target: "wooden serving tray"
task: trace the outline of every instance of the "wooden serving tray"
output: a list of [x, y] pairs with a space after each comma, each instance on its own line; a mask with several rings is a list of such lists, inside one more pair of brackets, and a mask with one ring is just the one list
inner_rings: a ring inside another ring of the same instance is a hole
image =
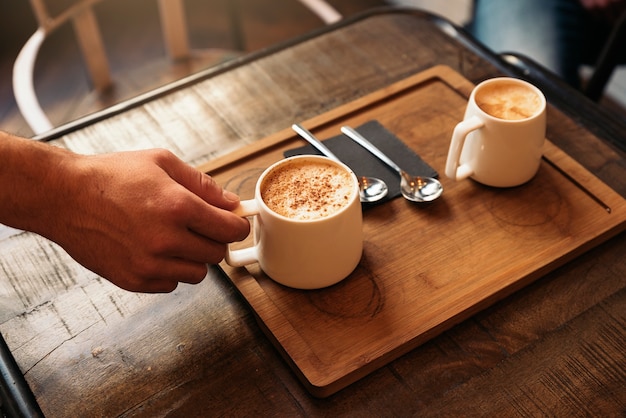
[[[399, 198], [364, 211], [364, 254], [359, 266], [347, 279], [327, 289], [308, 291], [290, 289], [275, 283], [260, 271], [257, 265], [247, 268], [233, 268], [223, 263], [221, 267], [249, 304], [260, 325], [311, 394], [322, 397], [330, 395], [575, 257], [626, 228], [626, 200], [547, 140], [541, 167], [536, 177], [524, 186], [508, 189], [497, 189], [483, 186], [471, 180], [455, 182], [443, 177], [444, 195], [431, 205], [417, 205]], [[322, 139], [337, 135], [341, 125], [358, 126], [374, 118], [402, 140], [436, 170], [443, 174], [450, 138], [455, 125], [461, 120], [473, 84], [448, 67], [437, 66], [302, 123]], [[288, 128], [238, 151], [200, 167], [243, 198], [252, 198], [255, 181], [264, 168], [282, 158], [285, 150], [305, 144]]]

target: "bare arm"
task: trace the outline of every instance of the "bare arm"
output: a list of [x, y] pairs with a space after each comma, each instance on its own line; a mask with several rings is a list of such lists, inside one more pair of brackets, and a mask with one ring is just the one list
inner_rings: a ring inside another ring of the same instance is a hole
[[0, 132], [0, 223], [37, 233], [59, 244], [78, 262], [122, 288], [133, 291], [166, 292], [174, 290], [179, 282], [198, 283], [206, 276], [206, 263], [213, 264], [222, 260], [227, 243], [243, 239], [249, 233], [249, 222], [229, 212], [240, 203], [237, 196], [222, 189], [208, 176], [187, 165], [168, 151], [154, 150], [85, 156]]

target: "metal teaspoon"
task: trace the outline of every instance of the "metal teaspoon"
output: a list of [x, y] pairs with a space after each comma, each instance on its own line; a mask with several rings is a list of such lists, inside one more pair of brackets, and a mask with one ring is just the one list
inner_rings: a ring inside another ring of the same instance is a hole
[[[384, 181], [378, 178], [366, 177], [358, 177], [360, 200], [362, 202], [370, 203], [378, 201], [387, 195], [388, 191], [388, 187]], [[299, 124], [293, 124], [292, 129], [324, 155], [336, 161], [340, 162], [339, 158], [308, 130]]]
[[443, 187], [437, 179], [428, 177], [412, 176], [407, 173], [403, 170], [381, 151], [354, 129], [348, 126], [344, 126], [340, 129], [343, 133], [365, 148], [374, 155], [397, 172], [400, 176], [401, 180], [401, 192], [404, 198], [411, 201], [418, 202], [429, 202], [438, 198], [443, 193]]

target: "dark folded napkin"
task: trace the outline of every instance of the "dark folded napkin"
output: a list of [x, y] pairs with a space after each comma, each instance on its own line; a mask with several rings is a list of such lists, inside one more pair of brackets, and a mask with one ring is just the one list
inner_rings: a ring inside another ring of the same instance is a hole
[[[387, 201], [401, 195], [399, 175], [390, 167], [386, 165], [364, 148], [343, 134], [324, 140], [324, 144], [343, 162], [351, 168], [357, 176], [367, 176], [380, 178], [387, 183], [389, 190], [388, 195], [378, 203]], [[355, 129], [377, 147], [400, 167], [410, 174], [426, 177], [438, 177], [438, 173], [409, 148], [398, 138], [377, 121], [373, 120], [366, 123]], [[322, 154], [310, 145], [288, 150], [284, 152], [285, 157], [307, 154]]]

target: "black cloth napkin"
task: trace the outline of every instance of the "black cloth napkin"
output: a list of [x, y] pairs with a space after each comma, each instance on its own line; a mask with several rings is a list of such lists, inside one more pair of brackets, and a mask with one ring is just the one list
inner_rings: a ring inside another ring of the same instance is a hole
[[[389, 190], [388, 195], [378, 203], [387, 201], [401, 195], [399, 175], [394, 170], [344, 134], [323, 140], [324, 144], [343, 162], [352, 169], [357, 176], [367, 176], [380, 178], [386, 182]], [[409, 148], [398, 138], [377, 121], [373, 120], [354, 128], [384, 153], [400, 167], [411, 175], [417, 175], [425, 177], [438, 177], [438, 173]], [[313, 154], [322, 155], [313, 146], [307, 145], [302, 147], [288, 150], [284, 152], [285, 158], [296, 155]]]

